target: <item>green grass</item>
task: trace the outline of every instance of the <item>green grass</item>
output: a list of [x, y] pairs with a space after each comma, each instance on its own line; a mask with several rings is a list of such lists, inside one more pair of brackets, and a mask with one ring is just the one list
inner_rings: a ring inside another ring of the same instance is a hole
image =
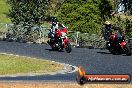
[[37, 73], [44, 73], [57, 71], [63, 68], [63, 66], [59, 64], [57, 64], [53, 62], [46, 60], [31, 58], [27, 57], [23, 57], [19, 56], [11, 55], [0, 54], [0, 75], [12, 74], [23, 73], [30, 73], [28, 72]]
[[6, 0], [0, 0], [0, 23], [10, 23], [11, 21], [9, 17], [7, 15], [9, 12], [10, 7], [9, 4], [6, 3]]

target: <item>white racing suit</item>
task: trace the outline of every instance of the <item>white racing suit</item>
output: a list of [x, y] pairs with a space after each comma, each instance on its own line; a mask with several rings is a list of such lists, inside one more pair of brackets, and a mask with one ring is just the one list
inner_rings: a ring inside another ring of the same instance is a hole
[[58, 29], [58, 24], [54, 22], [51, 24], [50, 33], [48, 34], [49, 36], [49, 38], [53, 39], [55, 36], [55, 30]]
[[[66, 28], [64, 25], [57, 22], [58, 23], [54, 22], [51, 24], [50, 33], [49, 34], [50, 38], [54, 38], [55, 36], [56, 29], [59, 29], [59, 27]], [[64, 37], [64, 32], [63, 35]]]

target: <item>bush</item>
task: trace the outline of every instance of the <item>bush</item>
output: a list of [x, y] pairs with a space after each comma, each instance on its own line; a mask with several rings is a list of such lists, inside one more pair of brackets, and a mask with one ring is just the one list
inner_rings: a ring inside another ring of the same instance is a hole
[[132, 37], [132, 20], [130, 20], [126, 19], [126, 33], [131, 39]]
[[30, 24], [40, 24], [45, 18], [45, 14], [47, 10], [48, 6], [48, 1], [46, 0], [7, 0], [11, 7], [11, 9], [9, 15], [9, 16], [14, 24], [19, 24], [21, 22], [28, 22]]
[[123, 18], [120, 16], [116, 16], [118, 17], [114, 17], [111, 19], [109, 20], [111, 21], [113, 26], [114, 26], [114, 29], [119, 28], [117, 29], [123, 31], [121, 32], [125, 31], [126, 32], [126, 36], [130, 38], [131, 36], [132, 38], [132, 20], [127, 18]]
[[[109, 17], [110, 12], [109, 12], [111, 8], [110, 9], [111, 5], [110, 2], [109, 2], [105, 0], [100, 0], [102, 1], [96, 0], [84, 0], [86, 1], [82, 0], [65, 0], [65, 1], [59, 10], [57, 14], [57, 16], [61, 22], [65, 24], [73, 31], [79, 31], [83, 33], [89, 33], [89, 34], [93, 33], [97, 34], [100, 31], [101, 25], [100, 25], [102, 21], [101, 18], [108, 17]], [[104, 5], [105, 3], [105, 7], [101, 7]], [[101, 4], [102, 3], [104, 4]]]
[[[39, 28], [38, 28], [42, 23], [45, 19], [46, 18], [45, 15], [48, 8], [49, 2], [48, 0], [7, 0], [11, 7], [10, 11], [9, 16], [14, 25], [10, 29], [11, 33], [8, 33], [9, 37], [10, 38], [14, 38], [19, 41], [29, 41], [34, 42], [37, 38], [38, 40], [39, 32]], [[36, 29], [35, 26], [35, 25], [37, 25]]]
[[78, 41], [81, 46], [91, 46], [95, 48], [104, 48], [105, 46], [105, 41], [103, 37], [96, 34], [93, 34], [89, 35], [85, 33], [86, 34], [82, 33], [84, 34], [79, 34], [79, 36]]
[[15, 40], [19, 42], [37, 42], [35, 41], [39, 38], [40, 28], [40, 27], [36, 25], [32, 26], [33, 25], [24, 25], [24, 23], [20, 23], [17, 25], [13, 25], [8, 29], [7, 38], [7, 39], [11, 39]]

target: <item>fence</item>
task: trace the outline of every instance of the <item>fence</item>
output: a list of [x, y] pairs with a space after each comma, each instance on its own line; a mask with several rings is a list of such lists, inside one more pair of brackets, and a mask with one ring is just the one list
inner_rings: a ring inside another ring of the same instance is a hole
[[78, 47], [83, 47], [96, 48], [104, 48], [105, 46], [105, 42], [104, 38], [100, 35], [92, 34], [85, 33], [75, 32], [71, 32], [70, 34], [69, 32], [69, 37], [70, 39], [74, 44], [75, 45]]
[[8, 30], [7, 31], [8, 25], [9, 24], [1, 23], [0, 24], [0, 38], [3, 39], [1, 38], [6, 38], [6, 33]]
[[[72, 45], [84, 47], [87, 46], [91, 46], [95, 48], [104, 48], [105, 46], [105, 42], [104, 38], [100, 35], [93, 34], [89, 35], [88, 33], [84, 33], [69, 31], [69, 33], [67, 35], [70, 39]], [[49, 32], [48, 28], [44, 26], [41, 26], [37, 28], [40, 28], [38, 29], [39, 31], [38, 36], [39, 34], [39, 39], [35, 42], [39, 43], [41, 43], [44, 42], [45, 44], [48, 39], [48, 32]], [[0, 23], [0, 38], [3, 39], [1, 38], [6, 38], [7, 35], [6, 34], [10, 31], [9, 29], [14, 25], [12, 24], [8, 24]], [[131, 48], [132, 44], [132, 38], [130, 38], [130, 42], [129, 45]]]
[[[10, 24], [0, 23], [0, 38], [3, 39], [1, 38], [6, 38], [8, 33], [10, 32], [10, 33], [14, 30], [11, 30], [11, 27], [13, 27], [13, 24]], [[38, 38], [39, 41], [37, 42], [41, 42], [45, 39], [43, 38], [46, 38], [48, 33], [48, 28], [43, 26], [39, 26], [38, 28], [37, 26], [33, 28], [35, 28], [38, 29], [39, 33], [38, 32], [39, 40]], [[18, 26], [18, 29], [24, 29], [20, 26]], [[23, 30], [22, 30], [23, 32], [25, 31]], [[13, 35], [12, 37], [14, 37]]]
[[[84, 47], [82, 46], [92, 46], [96, 48], [99, 47], [104, 47], [104, 42], [103, 38], [98, 36], [94, 34], [90, 35], [86, 33], [83, 33], [70, 31], [69, 32], [67, 35], [70, 39], [72, 45]], [[38, 38], [37, 43], [39, 43], [46, 42], [48, 39], [48, 33], [49, 31], [47, 27], [41, 26], [39, 28], [39, 35], [38, 33], [39, 37], [39, 40]], [[3, 36], [2, 34], [3, 38], [6, 38], [6, 34], [10, 31], [9, 29], [14, 25], [12, 24], [7, 24], [1, 23], [0, 26], [0, 31], [3, 30], [4, 28], [4, 33], [3, 31], [1, 32], [5, 34]]]
[[[88, 33], [72, 32], [70, 31], [69, 35], [68, 33], [70, 39], [74, 44], [75, 45], [81, 47], [97, 48], [105, 48], [106, 47], [106, 43], [102, 35], [98, 35], [94, 34], [89, 35]], [[130, 48], [132, 49], [132, 38], [129, 38], [125, 40], [127, 41]]]

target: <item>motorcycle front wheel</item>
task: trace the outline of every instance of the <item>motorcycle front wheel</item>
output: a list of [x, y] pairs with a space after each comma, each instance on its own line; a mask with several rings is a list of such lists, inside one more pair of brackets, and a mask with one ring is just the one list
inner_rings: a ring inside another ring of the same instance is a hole
[[70, 53], [72, 51], [71, 44], [69, 43], [67, 43], [65, 49], [67, 53]]
[[127, 43], [124, 47], [124, 51], [127, 56], [131, 56], [131, 50], [128, 46]]

